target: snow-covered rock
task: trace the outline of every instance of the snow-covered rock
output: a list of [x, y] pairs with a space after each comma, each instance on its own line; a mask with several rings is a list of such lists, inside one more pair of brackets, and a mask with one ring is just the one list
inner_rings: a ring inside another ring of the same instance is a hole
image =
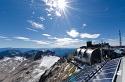
[[30, 59], [26, 59], [23, 57], [16, 56], [12, 58], [6, 57], [1, 60], [0, 61], [0, 81], [5, 82], [38, 82], [40, 78], [41, 75], [48, 69], [56, 62], [60, 59], [59, 57], [55, 56], [43, 56], [41, 59], [37, 60], [33, 60], [32, 58]]
[[37, 61], [40, 62], [39, 66], [35, 69], [33, 71], [31, 76], [34, 77], [27, 82], [36, 82], [36, 80], [39, 80], [40, 76], [49, 68], [56, 62], [60, 59], [59, 57], [55, 56], [44, 56], [41, 60]]

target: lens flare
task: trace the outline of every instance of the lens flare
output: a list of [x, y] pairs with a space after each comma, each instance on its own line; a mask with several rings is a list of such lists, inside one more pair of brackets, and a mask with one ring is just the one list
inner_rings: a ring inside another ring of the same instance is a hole
[[66, 7], [66, 3], [65, 0], [58, 0], [58, 4], [57, 2], [59, 9], [64, 9]]

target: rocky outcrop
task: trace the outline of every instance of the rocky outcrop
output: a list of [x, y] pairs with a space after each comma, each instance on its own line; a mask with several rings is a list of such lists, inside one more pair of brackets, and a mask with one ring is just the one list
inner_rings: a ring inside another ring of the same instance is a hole
[[55, 52], [48, 50], [46, 51], [38, 51], [34, 56], [34, 60], [37, 60], [43, 57], [44, 56], [50, 56], [48, 55], [54, 56], [55, 54]]

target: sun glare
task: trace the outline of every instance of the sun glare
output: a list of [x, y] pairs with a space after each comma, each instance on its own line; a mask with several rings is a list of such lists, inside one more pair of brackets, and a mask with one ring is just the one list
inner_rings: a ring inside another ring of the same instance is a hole
[[58, 6], [60, 9], [64, 9], [66, 7], [66, 3], [65, 0], [58, 0]]

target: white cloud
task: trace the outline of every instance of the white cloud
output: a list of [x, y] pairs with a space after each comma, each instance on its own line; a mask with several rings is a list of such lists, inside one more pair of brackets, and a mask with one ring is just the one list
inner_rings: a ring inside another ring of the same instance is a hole
[[47, 14], [47, 16], [51, 16], [51, 14]]
[[32, 12], [32, 14], [35, 14], [35, 12]]
[[53, 37], [48, 37], [48, 39], [57, 39], [59, 38]]
[[67, 31], [66, 33], [70, 36], [74, 38], [77, 37], [78, 37], [79, 33], [79, 31], [78, 33], [75, 29], [71, 29], [71, 31]]
[[8, 37], [0, 36], [1, 39], [6, 39]]
[[[111, 38], [109, 39], [105, 39], [104, 42], [106, 42], [110, 44], [112, 46], [119, 46], [120, 45], [119, 38], [113, 38], [115, 39]], [[124, 36], [120, 39], [122, 39], [122, 45], [125, 46], [125, 37]]]
[[31, 31], [38, 32], [38, 31], [30, 28], [26, 28], [26, 29]]
[[17, 36], [13, 38], [18, 39], [25, 41], [30, 41], [30, 39], [25, 37], [19, 36]]
[[37, 43], [38, 44], [48, 44], [50, 43], [38, 40], [32, 40], [32, 41]]
[[13, 37], [13, 38], [25, 41], [34, 42], [38, 44], [45, 45], [45, 44], [49, 44], [49, 43], [44, 41], [38, 40], [32, 40], [28, 38], [20, 36], [15, 36], [17, 37]]
[[65, 32], [70, 36], [74, 38], [78, 37], [79, 36], [81, 38], [97, 38], [101, 35], [99, 34], [94, 34], [82, 33], [76, 32], [78, 31], [74, 29], [70, 29], [72, 30], [70, 31]]
[[52, 37], [48, 37], [48, 39], [53, 39], [54, 40], [52, 44], [49, 46], [56, 47], [63, 47], [67, 48], [65, 47], [69, 48], [74, 47], [74, 48], [79, 47], [83, 45], [84, 45], [85, 42], [81, 40], [77, 39], [67, 38], [62, 38]]
[[[112, 38], [108, 39], [106, 38], [102, 38], [102, 41], [108, 43], [110, 44], [108, 45], [115, 46], [119, 46], [120, 45], [119, 40], [119, 38]], [[125, 46], [125, 37], [120, 38], [122, 39], [122, 45]], [[100, 40], [100, 42], [101, 42], [101, 41]], [[99, 42], [98, 41], [98, 43], [99, 43]]]
[[46, 19], [43, 17], [39, 17], [40, 20], [43, 21]]
[[61, 16], [61, 12], [60, 14], [57, 10], [55, 13], [55, 14], [60, 17]]
[[51, 7], [49, 8], [44, 9], [49, 12], [52, 12], [54, 9]]
[[62, 45], [69, 45], [72, 46], [70, 44], [76, 43], [80, 41], [81, 40], [76, 39], [66, 38], [58, 38], [56, 41], [58, 42], [55, 44]]
[[84, 24], [82, 26], [83, 28], [87, 26], [88, 25]]
[[49, 18], [52, 20], [54, 18]]
[[31, 20], [26, 21], [29, 22], [33, 27], [41, 29], [44, 29], [44, 25], [42, 24], [37, 23]]
[[111, 45], [114, 46], [119, 46], [119, 39], [106, 39], [105, 41]]
[[52, 6], [53, 1], [51, 0], [40, 0], [46, 3], [46, 5], [51, 6]]
[[10, 41], [13, 39], [6, 39], [4, 40]]
[[57, 41], [59, 44], [64, 45], [71, 43], [72, 39], [70, 38], [58, 38]]
[[48, 37], [52, 35], [47, 34], [43, 34], [43, 36], [47, 36]]
[[[61, 16], [61, 13], [60, 13], [60, 5], [61, 3], [59, 3], [60, 2], [60, 0], [40, 0], [43, 1], [48, 7], [45, 9], [47, 11], [47, 13], [50, 13], [50, 14], [47, 14], [47, 16], [58, 16], [59, 17]], [[63, 3], [62, 3], [63, 4]]]
[[13, 39], [9, 39], [9, 38], [4, 36], [0, 36], [0, 40], [1, 39], [9, 41]]
[[85, 33], [81, 33], [80, 36], [82, 38], [97, 38], [101, 35], [99, 34], [91, 34]]

